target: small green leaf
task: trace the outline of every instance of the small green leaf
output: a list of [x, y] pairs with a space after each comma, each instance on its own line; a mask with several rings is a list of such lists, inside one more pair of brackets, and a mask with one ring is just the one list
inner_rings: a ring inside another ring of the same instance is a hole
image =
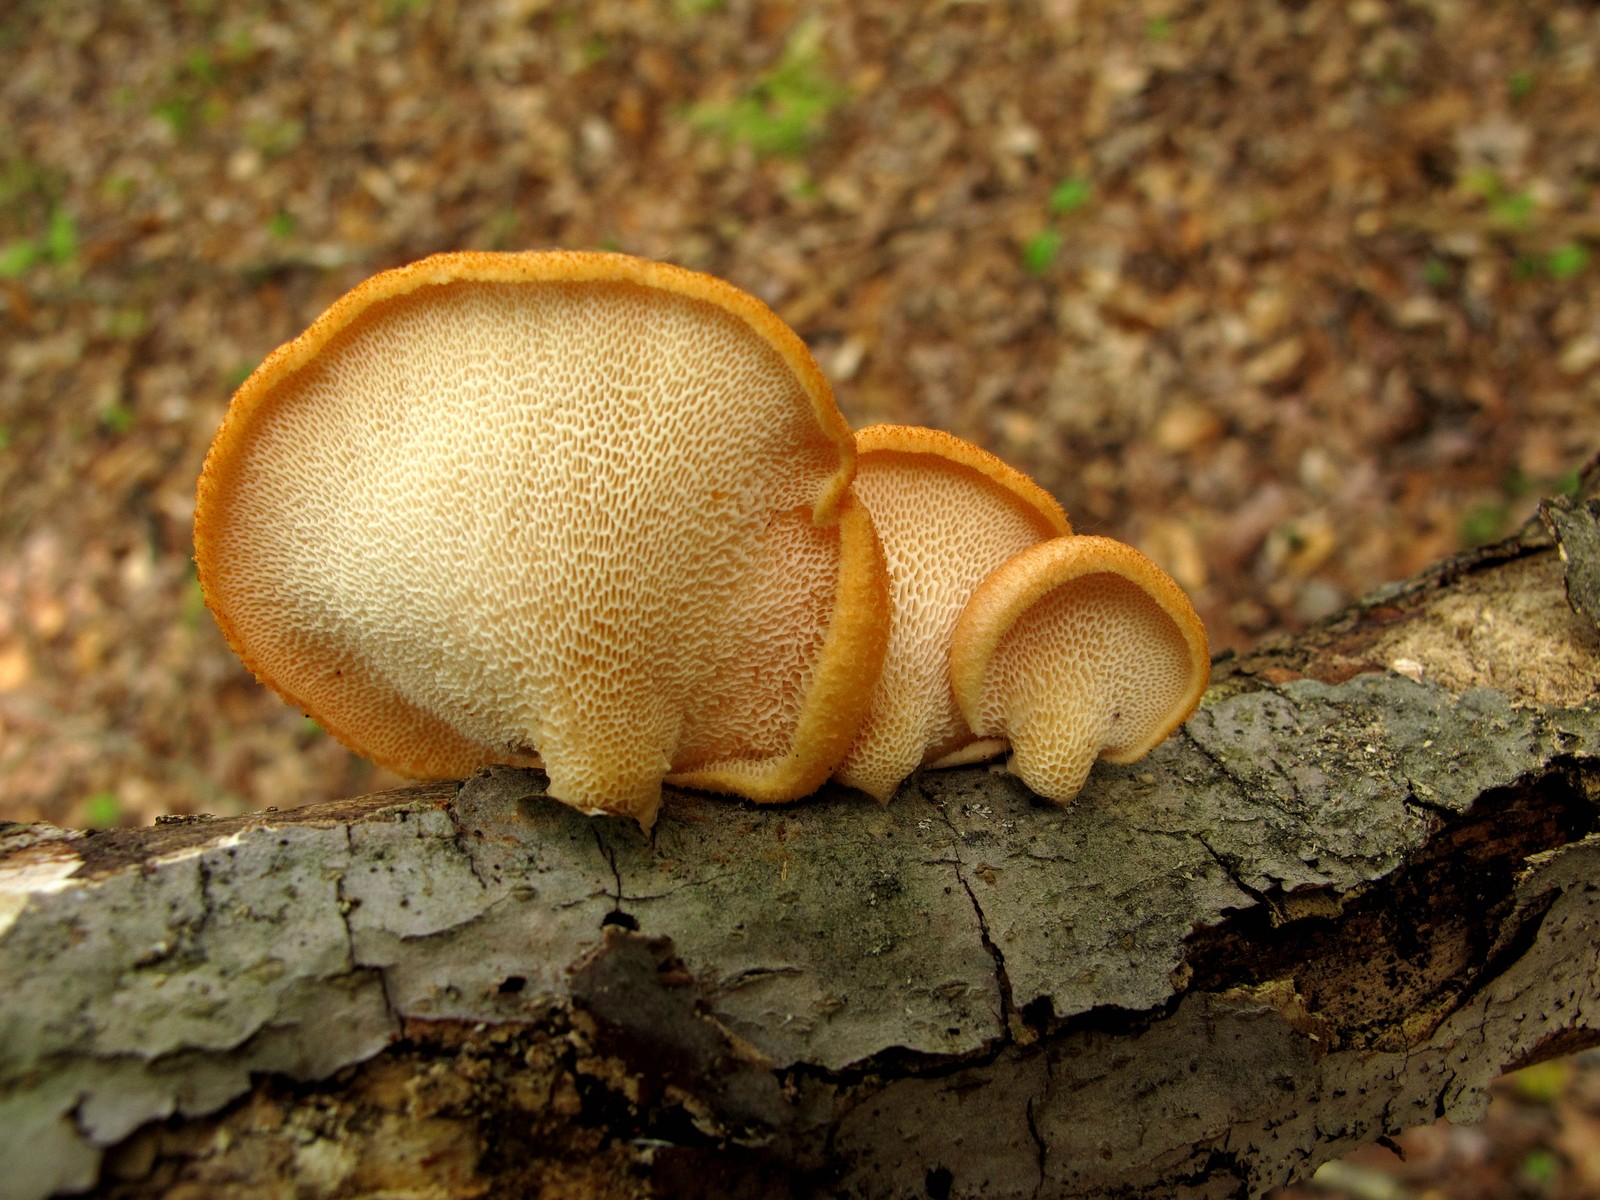
[[1441, 288], [1447, 285], [1450, 279], [1449, 269], [1443, 260], [1436, 256], [1431, 256], [1423, 263], [1422, 274], [1424, 280], [1430, 287]]
[[193, 103], [186, 97], [174, 97], [151, 106], [152, 115], [167, 124], [174, 134], [181, 138], [192, 129], [195, 116]]
[[44, 243], [45, 250], [49, 258], [58, 265], [70, 263], [77, 255], [78, 241], [75, 224], [69, 212], [64, 207], [57, 207], [52, 211]]
[[85, 802], [85, 818], [90, 828], [101, 829], [110, 827], [118, 823], [122, 815], [122, 806], [119, 798], [114, 792], [102, 791], [91, 795]]
[[32, 241], [18, 240], [7, 244], [4, 248], [0, 248], [0, 278], [15, 278], [23, 274], [35, 264], [41, 256], [40, 247]]
[[1061, 234], [1053, 229], [1045, 229], [1035, 234], [1024, 244], [1022, 252], [1024, 266], [1032, 275], [1043, 275], [1053, 266], [1062, 243]]
[[185, 65], [190, 75], [203, 84], [212, 85], [220, 80], [220, 70], [210, 53], [203, 49], [197, 48], [188, 53], [185, 58]]
[[1472, 507], [1462, 516], [1460, 529], [1462, 542], [1469, 546], [1479, 546], [1494, 541], [1500, 536], [1508, 516], [1508, 507], [1502, 503], [1482, 503]]
[[279, 211], [268, 220], [266, 228], [269, 236], [281, 240], [291, 237], [296, 229], [296, 221], [292, 215], [283, 211]]
[[1549, 1150], [1540, 1148], [1530, 1151], [1522, 1161], [1518, 1173], [1520, 1177], [1542, 1190], [1548, 1189], [1556, 1183], [1560, 1174], [1560, 1162], [1556, 1154]]
[[1152, 41], [1162, 41], [1168, 39], [1174, 30], [1171, 19], [1163, 16], [1150, 19], [1145, 28], [1145, 36]]
[[287, 118], [280, 120], [261, 120], [249, 122], [245, 130], [245, 136], [252, 146], [266, 156], [279, 157], [293, 150], [304, 137], [304, 124], [297, 119]]
[[1530, 224], [1534, 213], [1534, 202], [1532, 197], [1527, 191], [1500, 196], [1492, 200], [1490, 207], [1491, 214], [1502, 223], [1517, 228], [1524, 228]]
[[108, 315], [106, 322], [106, 331], [109, 336], [122, 340], [130, 340], [138, 337], [147, 329], [148, 320], [144, 309], [134, 306], [116, 309]]
[[128, 433], [135, 425], [135, 416], [132, 410], [121, 404], [113, 404], [100, 413], [100, 424], [110, 433], [120, 435]]
[[1507, 78], [1507, 89], [1510, 96], [1514, 99], [1522, 99], [1530, 94], [1534, 86], [1534, 74], [1528, 69], [1520, 69], [1511, 72]]
[[1575, 277], [1585, 270], [1589, 262], [1589, 253], [1586, 247], [1581, 244], [1573, 242], [1562, 245], [1550, 253], [1546, 261], [1546, 269], [1551, 276], [1559, 280], [1567, 280]]
[[230, 391], [235, 390], [255, 371], [255, 364], [242, 363], [236, 365], [225, 372], [223, 379], [224, 384]]
[[199, 628], [207, 608], [202, 587], [197, 578], [191, 578], [184, 595], [180, 612], [180, 621], [184, 628], [193, 630]]
[[727, 101], [699, 104], [689, 110], [689, 121], [699, 127], [718, 134], [730, 142], [747, 144], [760, 155], [802, 157], [822, 135], [833, 112], [849, 98], [849, 92], [830, 77], [821, 52], [821, 28], [810, 19], [797, 27], [777, 64], [740, 95]]
[[1507, 1079], [1517, 1097], [1538, 1104], [1553, 1105], [1562, 1097], [1571, 1078], [1571, 1068], [1568, 1060], [1557, 1058], [1512, 1073]]
[[1068, 177], [1056, 185], [1049, 196], [1049, 209], [1052, 214], [1061, 215], [1084, 207], [1089, 201], [1092, 195], [1092, 185], [1089, 180], [1079, 177]]

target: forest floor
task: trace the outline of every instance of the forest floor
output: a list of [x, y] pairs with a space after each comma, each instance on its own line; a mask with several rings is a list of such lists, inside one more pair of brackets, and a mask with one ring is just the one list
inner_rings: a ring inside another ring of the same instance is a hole
[[[808, 341], [854, 425], [890, 420], [940, 426], [992, 448], [1061, 498], [1077, 529], [1130, 540], [1165, 565], [1194, 598], [1219, 650], [1290, 632], [1460, 547], [1504, 534], [1600, 447], [1600, 12], [1593, 4], [1478, 0], [1044, 0], [1043, 4], [745, 0], [373, 0], [350, 4], [12, 0], [0, 21], [0, 817], [97, 826], [309, 802], [394, 784], [257, 685], [228, 651], [203, 605], [190, 556], [194, 480], [231, 391], [265, 355], [366, 275], [441, 249], [615, 248], [719, 274], [767, 301]], [[1411, 1133], [1405, 1165], [1380, 1148], [1344, 1162], [1304, 1194], [1361, 1197], [1600, 1195], [1600, 1083], [1569, 1059], [1507, 1083], [1486, 1127]]]

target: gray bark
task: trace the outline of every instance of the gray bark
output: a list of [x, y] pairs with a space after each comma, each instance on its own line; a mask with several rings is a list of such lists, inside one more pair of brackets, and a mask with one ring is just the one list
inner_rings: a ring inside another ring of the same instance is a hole
[[1202, 710], [1144, 762], [1100, 767], [1069, 809], [1046, 807], [1000, 769], [924, 773], [885, 808], [843, 791], [768, 810], [688, 793], [671, 794], [652, 839], [625, 822], [587, 819], [543, 797], [540, 774], [513, 770], [311, 808], [100, 834], [0, 825], [0, 1197], [92, 1190], [107, 1196], [834, 1195], [858, 1197], [1256, 1195], [1362, 1143], [1438, 1116], [1475, 1120], [1490, 1080], [1505, 1069], [1600, 1041], [1600, 834], [1600, 633], [1582, 610], [1599, 563], [1593, 508], [1565, 503], [1504, 545], [1445, 564], [1269, 651], [1221, 663]]

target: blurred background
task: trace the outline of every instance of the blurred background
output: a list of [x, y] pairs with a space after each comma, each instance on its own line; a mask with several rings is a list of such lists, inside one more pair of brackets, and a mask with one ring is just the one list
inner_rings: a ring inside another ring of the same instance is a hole
[[[289, 806], [399, 783], [351, 756], [250, 679], [224, 646], [201, 601], [190, 556], [194, 480], [232, 388], [270, 351], [366, 275], [443, 249], [606, 248], [670, 260], [726, 278], [770, 303], [810, 344], [851, 421], [933, 424], [980, 443], [1032, 474], [1064, 502], [1077, 528], [1138, 544], [1186, 586], [1221, 650], [1298, 629], [1384, 581], [1509, 530], [1600, 447], [1600, 8], [1551, 0], [1045, 0], [1041, 3], [733, 0], [368, 0], [328, 5], [250, 0], [5, 0], [0, 6], [0, 818], [92, 826], [147, 823], [158, 814]], [[1600, 1088], [1581, 1059], [1506, 1083], [1486, 1129], [1420, 1131], [1405, 1165], [1379, 1149], [1325, 1171], [1317, 1196], [1600, 1196]]]

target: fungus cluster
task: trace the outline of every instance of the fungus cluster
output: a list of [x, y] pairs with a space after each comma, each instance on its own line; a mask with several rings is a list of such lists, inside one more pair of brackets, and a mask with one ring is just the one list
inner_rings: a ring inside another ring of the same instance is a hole
[[196, 556], [204, 594], [230, 644], [255, 675], [352, 749], [413, 778], [455, 777], [493, 763], [544, 766], [551, 795], [585, 811], [653, 821], [664, 781], [771, 802], [800, 798], [832, 777], [886, 800], [910, 772], [1016, 751], [1012, 766], [1033, 790], [1062, 803], [1077, 792], [1095, 756], [1129, 762], [1155, 745], [1192, 712], [1208, 677], [1205, 633], [1183, 593], [1142, 554], [1105, 538], [1075, 537], [1058, 503], [1029, 479], [977, 448], [939, 431], [878, 425], [853, 436], [803, 342], [759, 300], [706, 275], [613, 253], [442, 254], [368, 279], [270, 357], [239, 387], [207, 458], [196, 498]]

